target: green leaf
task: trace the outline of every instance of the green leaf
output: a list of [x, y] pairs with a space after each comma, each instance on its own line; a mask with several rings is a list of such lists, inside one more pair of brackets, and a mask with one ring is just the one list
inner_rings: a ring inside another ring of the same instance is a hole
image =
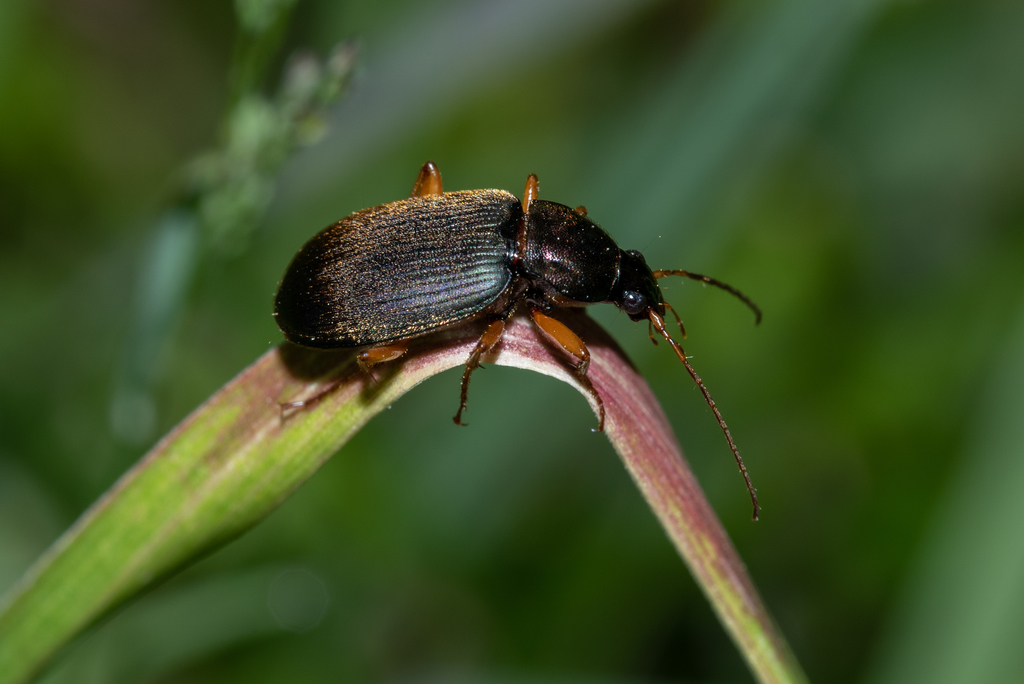
[[865, 680], [873, 684], [892, 684], [915, 680], [934, 684], [1019, 682], [1024, 678], [1024, 658], [1019, 647], [1024, 639], [1024, 547], [1020, 544], [1017, 514], [1019, 493], [1024, 485], [1024, 398], [1024, 317], [1020, 318], [995, 371], [974, 405], [976, 412], [974, 432], [966, 441], [966, 450], [951, 477], [911, 574], [905, 582], [902, 598], [892, 615], [874, 664]]
[[[76, 635], [123, 602], [255, 525], [303, 482], [373, 416], [427, 377], [464, 364], [480, 332], [475, 325], [416, 340], [404, 360], [381, 369], [375, 383], [357, 370], [352, 352], [317, 352], [285, 344], [268, 352], [191, 414], [114, 485], [51, 548], [4, 598], [0, 614], [0, 684], [27, 681]], [[667, 421], [649, 387], [605, 332], [580, 311], [560, 314], [584, 339], [593, 353], [589, 377], [605, 402], [607, 436], [757, 677], [761, 682], [802, 682], [804, 677], [762, 604], [736, 552], [686, 464]], [[484, 360], [537, 371], [581, 388], [560, 353], [548, 348], [528, 320], [513, 319], [498, 350]], [[308, 407], [283, 416], [278, 404], [316, 396], [335, 383], [333, 390]]]

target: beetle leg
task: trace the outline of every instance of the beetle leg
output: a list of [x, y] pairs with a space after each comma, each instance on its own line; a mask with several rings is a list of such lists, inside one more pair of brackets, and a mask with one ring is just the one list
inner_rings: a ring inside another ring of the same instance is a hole
[[[408, 348], [408, 341], [400, 341], [390, 344], [374, 346], [360, 352], [355, 357], [360, 370], [369, 376], [371, 380], [375, 382], [371, 370], [373, 366], [397, 359], [404, 355]], [[326, 388], [315, 395], [307, 399], [281, 403], [280, 407], [283, 419], [286, 411], [308, 407], [316, 404], [322, 399], [336, 390], [340, 386], [341, 378], [329, 384]]]
[[528, 213], [530, 203], [538, 197], [539, 191], [539, 182], [537, 176], [534, 174], [530, 174], [527, 179], [522, 202], [522, 207], [524, 214]]
[[411, 195], [413, 197], [433, 195], [440, 195], [443, 193], [442, 186], [442, 180], [440, 172], [437, 166], [431, 161], [427, 161], [422, 167], [414, 184]]
[[359, 352], [356, 357], [359, 368], [374, 380], [371, 370], [376, 365], [398, 359], [406, 353], [408, 349], [408, 340], [404, 340], [396, 342], [374, 346]]
[[546, 338], [576, 360], [575, 372], [579, 381], [595, 400], [598, 408], [599, 420], [598, 432], [603, 431], [605, 416], [603, 401], [599, 394], [593, 386], [587, 374], [590, 362], [590, 353], [585, 344], [573, 331], [559, 321], [549, 316], [536, 307], [531, 307], [531, 316], [537, 327]]
[[500, 340], [504, 332], [505, 324], [504, 319], [498, 319], [490, 323], [479, 339], [474, 349], [466, 363], [461, 385], [460, 406], [453, 420], [458, 425], [467, 425], [460, 420], [467, 403], [469, 382], [473, 370], [481, 366], [479, 362], [482, 355], [491, 351]]
[[[687, 337], [685, 327], [681, 319], [676, 311], [667, 301], [662, 301], [666, 309], [671, 312], [677, 322], [681, 332], [681, 337], [685, 339]], [[653, 333], [649, 333], [652, 340], [654, 340]]]
[[588, 213], [586, 207], [582, 205], [575, 207], [574, 212], [583, 217], [587, 217]]

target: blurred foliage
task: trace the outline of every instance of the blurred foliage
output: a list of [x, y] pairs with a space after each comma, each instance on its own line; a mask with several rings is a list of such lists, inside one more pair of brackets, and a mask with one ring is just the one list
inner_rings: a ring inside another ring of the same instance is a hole
[[[325, 54], [342, 39], [358, 38], [365, 50], [351, 94], [329, 115], [324, 140], [286, 165], [268, 215], [225, 257], [190, 261], [180, 314], [150, 366], [153, 428], [144, 444], [119, 435], [113, 410], [148, 253], [165, 253], [154, 238], [182, 167], [223, 139], [222, 119], [237, 103], [237, 20], [230, 2], [0, 2], [0, 588], [6, 586], [161, 434], [280, 337], [269, 314], [275, 285], [292, 254], [313, 232], [351, 211], [405, 196], [423, 160], [438, 162], [448, 189], [499, 187], [519, 193], [528, 172], [540, 175], [542, 197], [586, 207], [624, 247], [644, 250], [653, 265], [710, 273], [750, 293], [765, 311], [765, 323], [752, 331], [747, 312], [720, 293], [689, 283], [669, 283], [666, 294], [688, 322], [688, 351], [729, 421], [765, 505], [761, 523], [749, 524], [746, 496], [714, 421], [675, 358], [615, 311], [593, 310], [627, 349], [657, 391], [701, 480], [812, 681], [902, 681], [928, 663], [986, 663], [976, 669], [940, 668], [947, 681], [1001, 682], [1024, 679], [1021, 660], [993, 660], [977, 640], [976, 624], [994, 645], [1021, 643], [1024, 578], [1008, 499], [1023, 486], [1018, 393], [1024, 279], [1024, 6], [1007, 0], [695, 2], [655, 1], [297, 3], [262, 73], [278, 74], [299, 46]], [[376, 420], [263, 525], [94, 630], [52, 672], [51, 682], [190, 681], [749, 681], [743, 664], [607, 445], [589, 432], [593, 417], [571, 389], [529, 374], [494, 368], [475, 377], [466, 430], [452, 427], [457, 375], [434, 378]]]

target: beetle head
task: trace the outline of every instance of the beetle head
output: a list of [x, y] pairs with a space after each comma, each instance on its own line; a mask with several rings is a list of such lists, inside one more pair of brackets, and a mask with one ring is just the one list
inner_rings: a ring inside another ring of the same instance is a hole
[[665, 308], [660, 289], [652, 272], [641, 253], [635, 250], [621, 251], [619, 276], [613, 289], [613, 303], [628, 314], [633, 321], [648, 320], [650, 311], [654, 311], [664, 317]]

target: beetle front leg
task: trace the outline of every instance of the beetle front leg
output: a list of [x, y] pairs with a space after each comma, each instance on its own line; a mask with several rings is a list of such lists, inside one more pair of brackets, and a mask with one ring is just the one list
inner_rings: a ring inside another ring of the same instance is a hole
[[458, 425], [466, 425], [461, 420], [462, 414], [466, 407], [468, 395], [468, 388], [471, 375], [476, 368], [481, 367], [479, 361], [482, 355], [491, 351], [500, 340], [504, 332], [505, 324], [504, 319], [498, 319], [490, 323], [479, 339], [465, 366], [461, 387], [460, 406], [453, 420]]
[[421, 169], [415, 182], [412, 190], [411, 197], [415, 197], [433, 195], [443, 195], [441, 174], [437, 166], [431, 161], [427, 161]]
[[598, 433], [604, 430], [605, 412], [602, 398], [596, 390], [587, 375], [590, 362], [590, 353], [585, 344], [575, 333], [561, 322], [547, 315], [538, 307], [531, 307], [531, 316], [537, 327], [548, 340], [576, 360], [575, 371], [579, 381], [593, 398], [598, 408], [599, 420]]

